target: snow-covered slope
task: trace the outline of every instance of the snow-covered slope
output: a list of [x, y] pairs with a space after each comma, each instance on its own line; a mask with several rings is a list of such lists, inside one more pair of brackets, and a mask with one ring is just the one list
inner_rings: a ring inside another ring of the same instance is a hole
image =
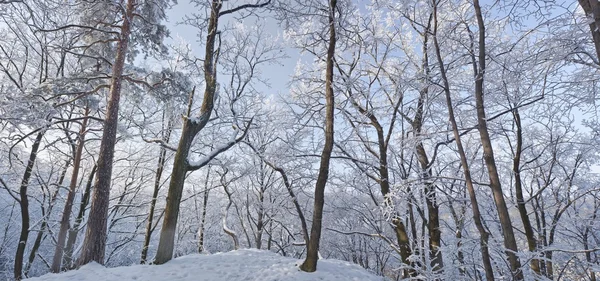
[[302, 261], [281, 256], [267, 251], [251, 250], [239, 250], [230, 252], [208, 255], [201, 255], [197, 254], [185, 256], [175, 259], [163, 265], [135, 265], [126, 267], [106, 268], [98, 264], [89, 264], [77, 270], [59, 274], [50, 274], [26, 280], [33, 281], [129, 281], [137, 280], [146, 281], [277, 281], [311, 281], [315, 280], [326, 281], [380, 281], [384, 279], [368, 272], [356, 265], [336, 260], [319, 260], [318, 269], [316, 273], [306, 273], [299, 270], [297, 266]]

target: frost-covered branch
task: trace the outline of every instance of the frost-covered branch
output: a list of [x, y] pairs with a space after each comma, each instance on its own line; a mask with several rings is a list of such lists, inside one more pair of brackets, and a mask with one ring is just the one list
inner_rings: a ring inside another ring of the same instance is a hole
[[0, 183], [7, 191], [10, 196], [19, 203], [20, 203], [20, 201], [16, 196], [10, 189], [6, 183], [1, 177], [0, 179]]
[[253, 4], [247, 4], [241, 5], [237, 7], [219, 12], [218, 16], [220, 17], [225, 15], [229, 14], [245, 9], [252, 9], [261, 8], [267, 6], [269, 3], [270, 5], [271, 0], [269, 0], [263, 3]]
[[188, 171], [194, 171], [199, 169], [203, 167], [209, 163], [209, 162], [220, 154], [226, 151], [241, 141], [246, 137], [248, 133], [253, 120], [253, 118], [251, 118], [243, 132], [241, 136], [238, 137], [239, 128], [236, 126], [234, 127], [234, 131], [227, 142], [219, 146], [214, 149], [207, 155], [198, 160], [195, 161], [188, 158]]
[[245, 142], [259, 157], [263, 162], [281, 175], [283, 181], [295, 207], [300, 220], [301, 220], [301, 225], [303, 233], [304, 245], [309, 241], [308, 229], [307, 227], [306, 220], [302, 211], [302, 209], [294, 192], [292, 188], [292, 185], [284, 169], [274, 164], [266, 159], [253, 145], [248, 142]]
[[177, 148], [173, 147], [163, 140], [155, 138], [156, 139], [150, 139], [142, 138], [143, 141], [147, 143], [156, 143], [160, 144], [160, 146], [170, 150], [173, 151], [177, 151]]

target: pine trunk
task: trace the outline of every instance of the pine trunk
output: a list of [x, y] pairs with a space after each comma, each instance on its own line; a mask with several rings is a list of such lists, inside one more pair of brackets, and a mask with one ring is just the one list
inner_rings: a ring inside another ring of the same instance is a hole
[[93, 190], [92, 201], [85, 238], [83, 243], [82, 254], [77, 262], [79, 266], [95, 261], [100, 264], [104, 264], [107, 228], [107, 220], [109, 204], [110, 187], [112, 175], [112, 168], [118, 121], [118, 116], [122, 79], [122, 75], [128, 47], [131, 28], [131, 22], [133, 18], [136, 0], [128, 0], [118, 43], [116, 59], [113, 65], [113, 70], [109, 95], [109, 100], [106, 112], [98, 162], [98, 168], [94, 191]]

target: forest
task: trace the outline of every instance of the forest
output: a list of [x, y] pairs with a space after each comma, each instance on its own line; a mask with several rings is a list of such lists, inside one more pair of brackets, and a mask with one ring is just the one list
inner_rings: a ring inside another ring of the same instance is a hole
[[319, 258], [346, 260], [388, 280], [596, 280], [600, 279], [600, 35], [600, 2], [596, 0], [16, 0], [0, 0], [0, 280], [15, 280], [72, 270], [91, 262], [111, 267], [146, 264], [159, 267], [176, 257], [255, 248], [298, 259], [301, 271], [318, 272]]

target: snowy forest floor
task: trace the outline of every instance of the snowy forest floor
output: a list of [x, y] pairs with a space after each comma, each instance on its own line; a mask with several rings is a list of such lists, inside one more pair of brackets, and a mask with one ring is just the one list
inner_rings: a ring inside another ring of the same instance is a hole
[[335, 260], [319, 260], [318, 269], [316, 273], [306, 273], [299, 270], [298, 265], [303, 261], [285, 257], [266, 251], [245, 249], [230, 252], [207, 255], [194, 254], [177, 258], [163, 265], [136, 265], [112, 268], [106, 268], [96, 263], [85, 265], [79, 269], [59, 274], [47, 274], [41, 277], [26, 279], [30, 281], [67, 281], [71, 280], [84, 281], [126, 281], [133, 280], [156, 281], [170, 280], [177, 281], [273, 281], [279, 280], [294, 281], [310, 281], [314, 280], [327, 281], [380, 281], [384, 279], [370, 273], [358, 266], [346, 262]]

